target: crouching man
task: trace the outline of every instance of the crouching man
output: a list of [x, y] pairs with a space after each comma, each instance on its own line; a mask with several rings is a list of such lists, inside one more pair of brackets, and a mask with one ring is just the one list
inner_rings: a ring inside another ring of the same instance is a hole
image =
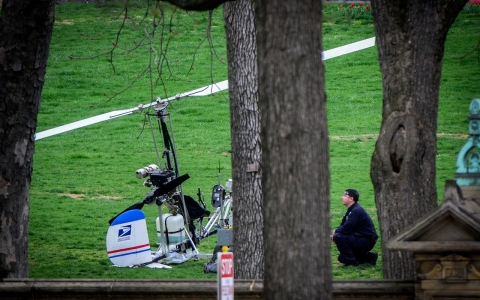
[[369, 214], [357, 203], [359, 199], [359, 193], [353, 189], [346, 189], [342, 198], [342, 203], [347, 207], [347, 211], [342, 220], [340, 226], [333, 231], [331, 235], [331, 239], [336, 245], [339, 252], [338, 261], [348, 266], [357, 266], [364, 263], [375, 265], [378, 257], [377, 253], [371, 251], [375, 245], [378, 238], [373, 222]]

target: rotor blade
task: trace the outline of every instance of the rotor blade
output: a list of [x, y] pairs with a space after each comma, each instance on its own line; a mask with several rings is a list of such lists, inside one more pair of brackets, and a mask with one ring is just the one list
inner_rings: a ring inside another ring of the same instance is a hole
[[133, 109], [119, 110], [110, 112], [78, 121], [54, 128], [40, 132], [35, 135], [35, 140], [39, 140], [45, 138], [65, 132], [69, 131], [90, 125], [109, 120], [118, 117], [130, 114], [138, 110], [138, 108]]
[[[130, 109], [114, 111], [61, 126], [37, 133], [34, 140], [39, 140], [48, 137], [76, 129], [122, 116], [128, 115], [133, 113], [155, 105], [161, 102], [168, 102], [190, 96], [205, 96], [228, 89], [228, 80], [226, 80], [216, 83], [181, 94], [176, 95], [166, 99], [156, 101], [146, 105], [139, 105], [138, 107]], [[361, 41], [349, 44], [322, 52], [322, 60], [326, 60], [365, 49], [375, 45], [375, 36]]]
[[206, 96], [223, 90], [228, 89], [228, 80], [225, 80], [218, 83], [217, 83], [201, 88], [195, 90], [184, 94], [179, 94], [183, 97], [188, 96]]
[[357, 42], [349, 44], [335, 48], [322, 52], [322, 60], [326, 60], [347, 54], [365, 49], [371, 47], [375, 46], [375, 37], [374, 37], [367, 39]]
[[[87, 126], [119, 117], [131, 114], [137, 111], [139, 111], [152, 106], [158, 103], [158, 101], [145, 105], [140, 105], [132, 109], [120, 110], [110, 112], [64, 125], [40, 132], [35, 135], [35, 140], [38, 140], [69, 131]], [[223, 82], [216, 83], [181, 94], [176, 95], [159, 101], [168, 102], [190, 96], [206, 96], [223, 90], [228, 89], [228, 80], [221, 81]]]

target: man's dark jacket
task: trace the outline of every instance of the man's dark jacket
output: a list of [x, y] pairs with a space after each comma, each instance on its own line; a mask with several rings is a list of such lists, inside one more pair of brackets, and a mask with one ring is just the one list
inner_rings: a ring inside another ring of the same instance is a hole
[[378, 237], [372, 220], [368, 213], [356, 202], [348, 208], [346, 214], [345, 214], [339, 227], [335, 231], [335, 233], [340, 233], [344, 235], [351, 235], [364, 237], [371, 238], [376, 240]]

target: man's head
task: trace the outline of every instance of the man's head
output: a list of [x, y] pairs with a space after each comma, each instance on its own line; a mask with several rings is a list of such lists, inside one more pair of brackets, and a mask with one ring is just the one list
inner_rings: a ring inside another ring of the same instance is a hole
[[346, 190], [345, 190], [344, 194], [342, 197], [342, 202], [345, 206], [349, 207], [353, 204], [357, 202], [359, 198], [359, 194], [356, 190], [352, 189], [348, 189]]

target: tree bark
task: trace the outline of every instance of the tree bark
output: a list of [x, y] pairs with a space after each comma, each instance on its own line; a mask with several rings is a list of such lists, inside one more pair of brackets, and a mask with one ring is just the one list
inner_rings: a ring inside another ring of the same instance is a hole
[[389, 251], [386, 247], [386, 242], [405, 228], [437, 207], [436, 174], [435, 166], [437, 149], [436, 144], [437, 119], [439, 92], [444, 46], [447, 32], [467, 0], [407, 0], [372, 0], [372, 6], [383, 86], [383, 106], [381, 132], [372, 157], [370, 174], [374, 187], [376, 203], [382, 239], [382, 257], [384, 277], [390, 279], [413, 279], [415, 270], [411, 254], [397, 251]]
[[255, 13], [257, 36], [259, 80], [259, 106], [261, 117], [262, 163], [262, 183], [264, 207], [264, 238], [265, 260], [264, 293], [266, 299], [332, 299], [332, 290], [330, 224], [330, 205], [329, 192], [330, 186], [327, 125], [326, 116], [326, 100], [324, 82], [324, 67], [321, 60], [322, 40], [322, 2], [317, 0], [297, 1], [255, 1]]
[[[263, 230], [263, 205], [262, 201], [261, 168], [260, 114], [258, 108], [258, 87], [257, 52], [256, 35], [254, 23], [254, 10], [252, 2], [248, 0], [238, 0], [234, 2], [225, 2], [224, 7], [224, 12], [229, 70], [229, 86], [232, 148], [233, 201], [234, 235], [235, 269], [235, 277], [239, 279], [262, 279], [264, 272]], [[257, 171], [249, 169], [249, 165], [259, 167]]]
[[3, 0], [0, 21], [0, 278], [13, 278], [28, 277], [28, 258], [27, 254], [29, 205], [29, 193], [32, 171], [32, 163], [34, 151], [34, 136], [37, 124], [37, 117], [41, 93], [45, 77], [46, 64], [48, 56], [54, 21], [55, 0]]

